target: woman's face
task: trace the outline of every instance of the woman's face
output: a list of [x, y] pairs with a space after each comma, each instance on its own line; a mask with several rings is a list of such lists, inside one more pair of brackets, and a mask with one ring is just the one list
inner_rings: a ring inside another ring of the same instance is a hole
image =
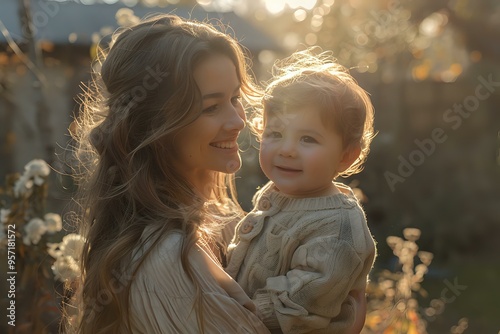
[[237, 139], [240, 132], [244, 127], [246, 119], [240, 99], [240, 82], [236, 73], [236, 67], [228, 57], [221, 55], [211, 55], [196, 67], [193, 76], [201, 93], [202, 103], [202, 113], [195, 121], [184, 128], [175, 136], [177, 170], [195, 185], [203, 184], [206, 180], [208, 174], [213, 171], [227, 173], [235, 173], [241, 166], [241, 161]]

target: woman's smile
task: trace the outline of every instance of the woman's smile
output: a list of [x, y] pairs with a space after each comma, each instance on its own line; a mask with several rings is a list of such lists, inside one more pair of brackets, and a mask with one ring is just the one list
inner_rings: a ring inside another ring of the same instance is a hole
[[231, 141], [222, 141], [211, 143], [209, 145], [216, 148], [231, 151], [238, 150], [238, 144], [235, 139]]

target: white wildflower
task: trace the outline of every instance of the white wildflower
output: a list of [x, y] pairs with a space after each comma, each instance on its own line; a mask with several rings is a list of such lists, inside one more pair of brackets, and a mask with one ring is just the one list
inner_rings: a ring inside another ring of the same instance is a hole
[[29, 221], [29, 222], [24, 228], [26, 233], [24, 237], [23, 238], [23, 242], [27, 245], [34, 244], [38, 244], [38, 243], [43, 235], [47, 232], [47, 228], [44, 221], [42, 219], [38, 218], [34, 218]]
[[11, 210], [7, 209], [0, 209], [0, 223], [5, 224], [3, 223], [7, 223], [8, 219], [9, 214], [10, 216]]
[[62, 241], [59, 247], [61, 250], [61, 256], [71, 256], [74, 260], [79, 261], [83, 248], [85, 240], [81, 235], [72, 233], [67, 235], [63, 237]]
[[428, 267], [424, 264], [418, 264], [415, 268], [415, 275], [418, 277], [423, 277], [428, 271]]
[[15, 198], [25, 194], [28, 191], [32, 189], [33, 185], [33, 180], [29, 179], [28, 175], [23, 174], [15, 183], [13, 189]]
[[55, 259], [57, 259], [62, 253], [59, 247], [60, 245], [60, 243], [47, 243], [47, 253]]
[[403, 234], [406, 240], [411, 241], [416, 241], [420, 238], [421, 234], [421, 232], [419, 229], [415, 228], [406, 228], [403, 230]]
[[424, 251], [420, 251], [419, 250], [418, 255], [421, 261], [424, 265], [429, 266], [433, 259], [433, 254], [429, 252]]
[[61, 231], [62, 227], [62, 220], [60, 215], [55, 213], [49, 213], [45, 214], [44, 218], [46, 225], [48, 234], [52, 234]]
[[[25, 166], [25, 170], [24, 174], [29, 176], [27, 177], [31, 178], [39, 177], [43, 178], [46, 177], [50, 174], [50, 170], [49, 166], [44, 160], [40, 159], [35, 159], [31, 161]], [[40, 185], [43, 183], [43, 179], [41, 179], [41, 184], [39, 180], [34, 182], [38, 185]]]
[[73, 280], [79, 276], [79, 267], [77, 262], [70, 256], [60, 256], [55, 261], [51, 268], [55, 276], [55, 278], [63, 282]]
[[35, 159], [26, 164], [24, 168], [25, 170], [23, 174], [16, 182], [14, 186], [14, 193], [15, 197], [19, 197], [23, 195], [33, 187], [33, 183], [39, 186], [45, 182], [45, 178], [50, 174], [50, 169], [48, 164], [43, 160], [39, 159]]
[[386, 238], [387, 245], [388, 244], [393, 250], [395, 249], [399, 249], [402, 247], [403, 243], [403, 239], [402, 239], [399, 237], [394, 236], [390, 236]]

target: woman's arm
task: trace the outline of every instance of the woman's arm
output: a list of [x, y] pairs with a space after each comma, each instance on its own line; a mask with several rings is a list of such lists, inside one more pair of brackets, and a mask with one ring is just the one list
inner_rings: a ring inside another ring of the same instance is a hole
[[[152, 333], [156, 334], [171, 333], [200, 333], [199, 325], [204, 328], [206, 333], [250, 333], [269, 334], [269, 332], [255, 314], [242, 306], [248, 299], [235, 282], [222, 275], [223, 272], [209, 250], [205, 250], [203, 246], [195, 245], [188, 253], [188, 264], [192, 271], [191, 277], [186, 273], [181, 261], [181, 253], [183, 238], [182, 233], [172, 233], [159, 244], [148, 256], [133, 279], [130, 294], [131, 321], [134, 333]], [[197, 295], [193, 280], [197, 281], [200, 295]]]
[[226, 291], [229, 296], [237, 301], [241, 305], [253, 312], [256, 313], [256, 308], [252, 300], [248, 297], [244, 291], [234, 279], [226, 273], [218, 263], [201, 247], [197, 247], [193, 253], [192, 258], [196, 263], [204, 265], [222, 288]]

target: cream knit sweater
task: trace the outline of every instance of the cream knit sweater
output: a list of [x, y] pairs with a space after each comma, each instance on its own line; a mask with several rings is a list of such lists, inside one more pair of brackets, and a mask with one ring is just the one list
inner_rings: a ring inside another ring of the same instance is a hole
[[348, 293], [353, 290], [364, 290], [367, 283], [367, 277], [376, 255], [375, 244], [367, 225], [364, 213], [349, 187], [336, 183], [342, 193], [318, 198], [292, 198], [281, 194], [271, 181], [254, 196], [254, 209], [236, 226], [236, 233], [232, 243], [229, 247], [227, 272], [236, 279], [245, 291], [253, 300], [266, 326], [276, 333], [345, 333], [354, 323], [356, 309], [353, 298]]

